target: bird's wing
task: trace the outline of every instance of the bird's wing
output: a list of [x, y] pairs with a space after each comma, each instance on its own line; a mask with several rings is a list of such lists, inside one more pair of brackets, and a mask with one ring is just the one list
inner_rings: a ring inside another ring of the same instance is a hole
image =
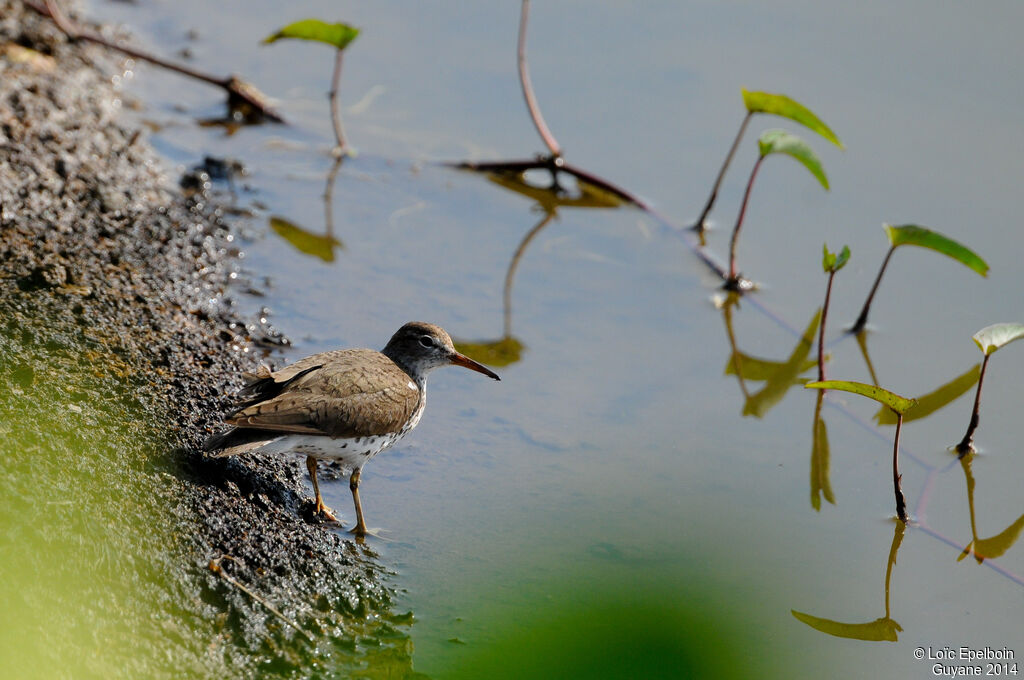
[[227, 422], [235, 426], [288, 433], [320, 434], [335, 437], [352, 437], [387, 434], [398, 431], [414, 412], [420, 400], [420, 390], [405, 372], [383, 355], [369, 350], [346, 350], [339, 352], [317, 355], [292, 366], [294, 373], [285, 377], [287, 383], [279, 394], [244, 407], [233, 413]]

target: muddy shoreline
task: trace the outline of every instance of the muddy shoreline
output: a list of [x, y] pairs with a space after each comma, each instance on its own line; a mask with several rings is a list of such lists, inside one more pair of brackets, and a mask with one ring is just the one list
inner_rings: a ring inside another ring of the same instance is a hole
[[[405, 619], [389, 613], [392, 596], [385, 573], [368, 551], [315, 522], [301, 464], [264, 458], [207, 459], [198, 450], [238, 386], [238, 372], [255, 368], [273, 336], [250, 302], [235, 303], [239, 265], [233, 228], [201, 192], [186, 198], [139, 130], [126, 123], [110, 77], [123, 67], [118, 57], [91, 45], [71, 43], [48, 21], [14, 2], [0, 1], [0, 318], [5, 327], [0, 343], [0, 406], [8, 417], [7, 432], [47, 439], [48, 431], [31, 412], [66, 395], [71, 402], [69, 417], [88, 417], [90, 404], [111, 400], [157, 444], [151, 453], [114, 446], [93, 477], [111, 493], [139, 501], [174, 525], [174, 542], [142, 548], [141, 560], [161, 573], [155, 581], [173, 612], [192, 631], [168, 645], [200, 673], [244, 673], [259, 666], [289, 674], [319, 667], [330, 656], [332, 669], [365, 662], [367, 653], [359, 643], [385, 627], [397, 668], [411, 669], [411, 650], [400, 628]], [[77, 464], [66, 459], [48, 467], [47, 481], [60, 488], [61, 469]], [[80, 378], [87, 364], [90, 378]]]

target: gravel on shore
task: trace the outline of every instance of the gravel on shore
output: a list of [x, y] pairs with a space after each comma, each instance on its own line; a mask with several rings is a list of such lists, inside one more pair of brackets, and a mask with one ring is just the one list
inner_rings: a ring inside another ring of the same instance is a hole
[[[366, 667], [385, 654], [392, 678], [411, 673], [411, 646], [404, 628], [412, 618], [392, 614], [388, 575], [368, 551], [314, 521], [301, 464], [268, 458], [208, 459], [198, 449], [228, 404], [242, 370], [253, 370], [263, 353], [268, 329], [252, 319], [256, 310], [231, 300], [239, 263], [232, 228], [201, 193], [186, 198], [140, 131], [125, 124], [110, 76], [120, 71], [119, 58], [95, 46], [70, 42], [48, 21], [14, 1], [0, 0], [0, 418], [1, 492], [8, 498], [0, 519], [24, 534], [0, 567], [0, 574], [18, 571], [8, 560], [61, 560], [75, 550], [119, 556], [83, 585], [96, 610], [45, 589], [25, 588], [26, 612], [38, 606], [74, 619], [78, 615], [98, 617], [96, 631], [139, 635], [139, 642], [114, 659], [84, 663], [86, 672], [128, 667], [145, 676], [242, 676], [259, 669], [300, 677], [325, 668]], [[152, 612], [152, 620], [132, 622], [117, 619], [138, 611]], [[33, 620], [5, 624], [31, 638]], [[75, 642], [51, 629], [53, 646]], [[49, 544], [56, 551], [38, 555], [30, 546]], [[125, 593], [105, 583], [128, 582]]]

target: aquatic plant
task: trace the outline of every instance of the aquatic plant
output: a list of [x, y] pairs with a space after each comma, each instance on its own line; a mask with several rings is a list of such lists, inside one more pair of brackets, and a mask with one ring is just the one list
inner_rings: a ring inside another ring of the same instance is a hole
[[263, 40], [262, 44], [270, 44], [282, 39], [298, 39], [324, 43], [336, 47], [335, 62], [331, 83], [331, 88], [328, 94], [331, 108], [332, 120], [336, 141], [335, 154], [339, 156], [354, 154], [345, 137], [341, 119], [338, 91], [344, 50], [359, 34], [360, 30], [344, 23], [327, 23], [317, 19], [305, 19], [286, 25]]
[[710, 194], [700, 215], [693, 228], [701, 233], [706, 228], [706, 218], [712, 209], [717, 198], [721, 183], [735, 153], [752, 115], [759, 113], [777, 115], [802, 125], [819, 134], [840, 148], [845, 148], [835, 133], [808, 108], [786, 95], [748, 90], [740, 88], [747, 113], [720, 169]]
[[986, 327], [975, 333], [972, 338], [984, 356], [980, 371], [972, 413], [969, 426], [963, 438], [956, 447], [957, 452], [962, 456], [967, 453], [974, 451], [973, 436], [980, 420], [979, 412], [982, 387], [989, 358], [996, 351], [1007, 344], [1024, 337], [1024, 324], [1012, 323], [998, 323]]
[[868, 397], [888, 407], [896, 413], [897, 419], [893, 451], [893, 479], [897, 516], [901, 522], [907, 523], [906, 505], [904, 496], [901, 488], [901, 475], [899, 471], [898, 456], [900, 438], [903, 416], [916, 402], [879, 387], [858, 382], [834, 380], [828, 380], [808, 383], [804, 388], [823, 389], [834, 389], [853, 393]]
[[799, 162], [828, 190], [829, 183], [820, 160], [810, 146], [797, 136], [780, 129], [771, 129], [762, 133], [758, 141], [759, 156], [754, 165], [748, 181], [741, 206], [730, 242], [730, 259], [729, 270], [725, 285], [726, 289], [738, 291], [747, 290], [753, 287], [752, 283], [741, 278], [736, 269], [736, 248], [740, 231], [746, 211], [754, 181], [764, 159], [773, 154], [782, 154], [790, 156]]
[[850, 256], [850, 249], [845, 244], [838, 254], [829, 251], [826, 243], [823, 247], [823, 256], [822, 265], [824, 272], [829, 275], [822, 315], [822, 321], [819, 331], [818, 354], [818, 381], [824, 380], [824, 335], [834, 275], [845, 266]]
[[884, 259], [876, 279], [859, 316], [850, 330], [854, 333], [860, 333], [866, 325], [871, 305], [889, 261], [896, 248], [905, 245], [923, 247], [945, 255], [961, 263], [985, 277], [989, 268], [986, 262], [967, 247], [937, 232], [922, 226], [911, 224], [895, 226], [887, 224], [882, 224], [891, 245]]

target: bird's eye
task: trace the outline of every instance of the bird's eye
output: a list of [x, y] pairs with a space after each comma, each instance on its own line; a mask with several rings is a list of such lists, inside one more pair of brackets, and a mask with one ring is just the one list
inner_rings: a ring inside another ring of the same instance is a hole
[[435, 343], [432, 337], [428, 335], [424, 335], [419, 338], [419, 341], [421, 345], [427, 348], [431, 348], [435, 346]]

